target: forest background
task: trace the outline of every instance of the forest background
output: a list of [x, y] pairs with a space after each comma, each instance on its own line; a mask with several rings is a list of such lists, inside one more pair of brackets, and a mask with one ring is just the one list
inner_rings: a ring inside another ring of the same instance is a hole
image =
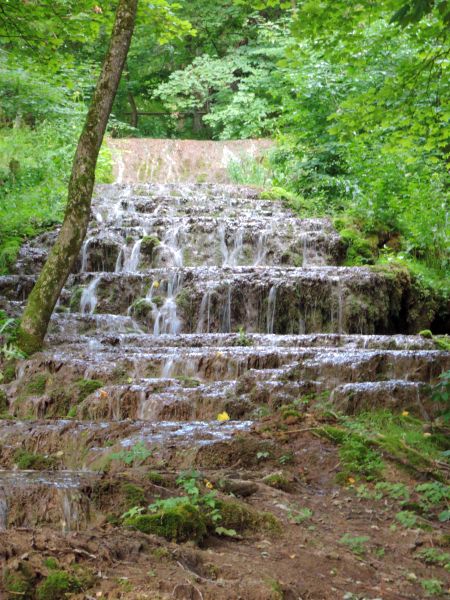
[[[208, 139], [273, 138], [277, 144], [260, 160], [243, 157], [230, 165], [230, 177], [237, 183], [263, 186], [268, 197], [283, 198], [302, 216], [330, 216], [347, 244], [347, 265], [384, 264], [406, 267], [427, 288], [448, 297], [449, 241], [450, 85], [449, 0], [385, 0], [379, 1], [311, 0], [282, 2], [275, 0], [192, 0], [185, 2], [158, 0], [151, 3], [141, 1], [139, 19], [109, 126], [109, 136]], [[52, 227], [62, 220], [73, 154], [109, 38], [114, 12], [114, 2], [83, 0], [5, 0], [0, 7], [0, 275], [8, 272], [24, 239]], [[99, 161], [97, 181], [112, 181], [112, 156], [105, 145]]]

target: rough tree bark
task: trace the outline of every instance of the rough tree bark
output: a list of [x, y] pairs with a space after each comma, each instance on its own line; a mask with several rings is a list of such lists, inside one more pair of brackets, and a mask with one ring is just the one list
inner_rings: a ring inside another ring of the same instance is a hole
[[91, 209], [91, 202], [95, 177], [95, 170], [99, 152], [130, 45], [135, 23], [138, 0], [119, 0], [116, 12], [114, 25], [109, 46], [79, 141], [73, 163], [71, 176], [68, 188], [68, 200], [64, 220], [58, 237], [31, 293], [21, 320], [18, 336], [18, 345], [27, 355], [41, 349], [55, 304], [77, 258], [87, 231]]

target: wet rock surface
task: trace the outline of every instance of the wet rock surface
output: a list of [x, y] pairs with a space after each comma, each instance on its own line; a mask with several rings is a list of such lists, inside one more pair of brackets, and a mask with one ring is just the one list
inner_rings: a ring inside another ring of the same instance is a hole
[[[429, 388], [450, 365], [450, 353], [437, 350], [433, 340], [408, 334], [408, 283], [403, 274], [342, 266], [346, 249], [328, 220], [297, 218], [279, 202], [263, 200], [253, 188], [190, 184], [99, 186], [94, 202], [92, 222], [80, 258], [60, 298], [43, 351], [15, 365], [0, 390], [7, 406], [0, 423], [0, 531], [4, 531], [0, 559], [16, 558], [30, 543], [28, 529], [41, 527], [36, 543], [59, 545], [78, 560], [74, 548], [101, 558], [107, 566], [117, 561], [123, 533], [110, 516], [127, 510], [126, 495], [136, 485], [148, 502], [166, 488], [149, 481], [142, 468], [166, 470], [169, 478], [182, 469], [199, 468], [218, 488], [246, 498], [283, 519], [288, 511], [284, 496], [293, 490], [311, 496], [316, 510], [328, 511], [337, 497], [344, 508], [347, 501], [332, 482], [337, 458], [331, 444], [306, 435], [299, 450], [298, 473], [308, 464], [308, 475], [285, 475], [277, 470], [284, 454], [254, 428], [253, 422], [267, 409], [276, 410], [302, 398], [325, 398], [332, 408], [351, 414], [384, 407], [429, 418], [435, 413]], [[284, 573], [283, 597], [336, 598], [337, 589], [367, 593], [351, 580], [358, 558], [314, 551], [312, 563], [323, 562], [320, 586], [306, 572], [302, 583], [296, 580], [295, 562], [307, 544], [308, 533], [288, 530], [289, 543], [301, 549], [288, 555], [272, 541], [261, 539], [256, 546], [244, 541], [241, 549], [254, 569], [264, 569], [269, 555]], [[177, 558], [172, 545], [163, 572], [172, 572], [173, 586], [161, 586], [152, 598], [193, 597], [203, 585], [203, 598], [272, 598], [269, 586], [248, 573], [234, 577], [233, 541], [210, 550], [227, 556], [216, 574]], [[47, 233], [23, 246], [14, 275], [0, 278], [0, 306], [18, 315], [55, 236]], [[148, 549], [158, 544], [153, 537], [135, 533], [136, 564], [153, 564]], [[381, 578], [370, 589], [382, 598], [416, 598], [414, 589], [402, 597]], [[344, 566], [342, 580], [326, 581], [342, 559]], [[259, 460], [276, 455], [276, 461], [266, 473]], [[194, 588], [186, 588], [185, 573], [197, 573]], [[365, 580], [375, 577], [376, 565], [365, 564]], [[129, 459], [129, 474], [117, 457]], [[266, 482], [282, 481], [276, 491]], [[14, 538], [14, 528], [25, 528]]]

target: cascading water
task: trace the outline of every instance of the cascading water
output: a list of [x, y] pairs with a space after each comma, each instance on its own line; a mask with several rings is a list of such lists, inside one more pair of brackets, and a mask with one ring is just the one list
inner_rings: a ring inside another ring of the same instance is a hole
[[201, 301], [199, 318], [197, 328], [197, 333], [210, 333], [211, 302], [212, 290], [208, 289], [204, 294]]
[[[391, 323], [396, 300], [394, 279], [364, 268], [338, 266], [343, 245], [327, 220], [296, 218], [283, 203], [262, 200], [254, 190], [229, 186], [143, 185], [100, 187], [93, 205], [93, 219], [80, 258], [80, 273], [72, 274], [60, 298], [58, 312], [53, 316], [43, 359], [19, 362], [8, 400], [17, 420], [0, 419], [0, 444], [4, 447], [30, 447], [30, 438], [39, 442], [39, 450], [57, 458], [65, 468], [96, 469], [111, 452], [111, 443], [128, 450], [140, 442], [166, 461], [169, 452], [178, 462], [167, 467], [176, 470], [195, 453], [191, 449], [224, 440], [250, 427], [244, 416], [254, 414], [255, 401], [275, 406], [296, 400], [304, 393], [333, 391], [332, 399], [342, 407], [353, 407], [369, 398], [373, 407], [384, 400], [399, 408], [411, 401], [419, 408], [426, 398], [427, 385], [447, 365], [430, 340], [400, 336], [348, 335], [358, 333], [378, 333], [379, 323]], [[55, 527], [68, 531], [86, 527], [93, 492], [77, 478], [70, 491], [47, 493], [42, 511], [54, 510]], [[3, 278], [4, 301], [20, 305], [35, 271], [35, 246], [21, 262], [22, 275]], [[64, 419], [54, 418], [58, 408], [51, 387], [76, 389], [82, 381], [103, 381], [102, 387], [70, 407], [64, 406]], [[0, 529], [25, 512], [20, 494], [9, 493], [5, 502], [0, 487]], [[46, 389], [42, 397], [18, 397], [17, 381], [24, 388], [40, 364], [45, 365]], [[49, 488], [58, 471], [39, 475], [39, 485]], [[233, 420], [219, 424], [216, 415], [228, 410]], [[8, 484], [14, 491], [20, 471], [14, 470]], [[40, 420], [20, 422], [21, 414], [33, 414]], [[80, 312], [68, 312], [76, 308], [81, 287]], [[42, 509], [26, 511], [30, 519]], [[87, 445], [77, 455], [80, 440]], [[12, 461], [5, 452], [0, 461]]]
[[267, 315], [266, 319], [267, 325], [267, 334], [274, 334], [275, 313], [276, 307], [276, 302], [277, 288], [274, 284], [271, 288], [269, 292], [267, 308]]
[[102, 274], [95, 276], [89, 285], [83, 290], [80, 301], [80, 309], [82, 315], [90, 315], [94, 314], [98, 301], [96, 293], [97, 288], [102, 278]]

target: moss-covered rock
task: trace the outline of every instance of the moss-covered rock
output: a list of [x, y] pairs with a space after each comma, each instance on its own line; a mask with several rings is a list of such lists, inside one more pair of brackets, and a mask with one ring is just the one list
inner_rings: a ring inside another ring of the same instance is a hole
[[29, 380], [25, 387], [25, 394], [30, 396], [35, 394], [36, 396], [44, 394], [46, 387], [48, 376], [47, 374], [37, 374], [33, 378]]
[[263, 483], [273, 488], [281, 490], [288, 492], [291, 491], [292, 486], [292, 482], [287, 475], [281, 472], [277, 472], [268, 475], [262, 479]]
[[98, 380], [84, 379], [76, 381], [75, 385], [78, 390], [78, 399], [81, 403], [87, 396], [99, 389], [103, 387], [104, 383], [102, 381]]
[[220, 526], [228, 529], [232, 529], [238, 532], [263, 530], [266, 531], [276, 531], [280, 530], [280, 525], [277, 519], [271, 513], [261, 512], [254, 509], [241, 502], [230, 500], [217, 500], [217, 507], [221, 515]]
[[125, 519], [124, 525], [148, 534], [155, 534], [165, 538], [170, 541], [181, 542], [192, 540], [198, 543], [204, 538], [207, 533], [206, 517], [200, 511], [196, 506], [187, 501], [178, 503], [152, 514], [146, 514], [136, 515]]
[[154, 254], [155, 249], [159, 246], [161, 242], [158, 237], [154, 236], [144, 236], [141, 243], [141, 254], [142, 254], [152, 259]]
[[122, 492], [125, 496], [127, 502], [130, 507], [139, 506], [143, 506], [145, 503], [145, 494], [143, 488], [131, 483], [126, 483], [122, 485]]

